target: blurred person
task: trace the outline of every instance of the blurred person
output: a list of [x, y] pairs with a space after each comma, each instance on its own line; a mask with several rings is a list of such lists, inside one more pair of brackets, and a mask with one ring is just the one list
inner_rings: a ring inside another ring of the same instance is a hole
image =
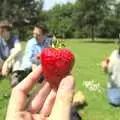
[[120, 104], [120, 39], [119, 37], [118, 44], [118, 48], [114, 50], [113, 51], [109, 57], [105, 59], [102, 63], [102, 65], [104, 72], [106, 72], [108, 75], [108, 97], [109, 101], [112, 105], [119, 106]]
[[10, 72], [11, 68], [12, 70], [13, 71], [19, 68], [21, 59], [21, 55], [20, 54], [21, 50], [21, 46], [19, 38], [17, 35], [12, 35], [10, 32], [11, 27], [12, 29], [12, 24], [11, 24], [6, 20], [4, 20], [0, 22], [0, 72], [1, 76], [5, 76]]

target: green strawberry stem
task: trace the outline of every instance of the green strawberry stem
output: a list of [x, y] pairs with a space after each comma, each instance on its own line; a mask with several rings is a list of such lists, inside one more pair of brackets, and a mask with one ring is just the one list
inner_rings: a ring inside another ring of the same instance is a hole
[[65, 43], [64, 39], [57, 39], [53, 41], [52, 42], [52, 48], [64, 48], [65, 47]]

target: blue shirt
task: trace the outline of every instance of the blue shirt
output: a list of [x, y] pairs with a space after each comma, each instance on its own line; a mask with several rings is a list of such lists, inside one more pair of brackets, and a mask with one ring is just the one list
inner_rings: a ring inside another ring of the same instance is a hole
[[15, 36], [12, 36], [10, 40], [8, 40], [7, 44], [10, 51], [13, 47], [14, 48], [15, 43], [19, 42], [20, 41], [18, 36], [17, 35], [13, 35]]
[[32, 64], [40, 65], [38, 64], [40, 64], [39, 59], [38, 61], [36, 55], [40, 53], [42, 53], [40, 52], [44, 49], [42, 48], [50, 47], [50, 42], [49, 38], [46, 37], [45, 40], [41, 41], [42, 42], [37, 42], [36, 38], [33, 37], [31, 40], [29, 40], [26, 46], [25, 51], [23, 58], [23, 61], [20, 69], [22, 70], [31, 69], [32, 68]]
[[10, 55], [10, 51], [13, 47], [14, 48], [15, 43], [18, 42], [19, 42], [19, 37], [17, 36], [12, 36], [10, 40], [8, 40], [7, 44], [4, 39], [0, 37], [0, 57], [3, 61], [4, 60]]

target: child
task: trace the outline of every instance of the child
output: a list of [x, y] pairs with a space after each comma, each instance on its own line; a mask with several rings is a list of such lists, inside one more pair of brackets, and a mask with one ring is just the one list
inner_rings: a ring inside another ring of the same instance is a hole
[[103, 70], [108, 73], [108, 80], [109, 78], [108, 85], [108, 98], [110, 103], [116, 106], [120, 105], [120, 47], [119, 45], [118, 49], [115, 49], [110, 56], [110, 57], [103, 61], [102, 64]]

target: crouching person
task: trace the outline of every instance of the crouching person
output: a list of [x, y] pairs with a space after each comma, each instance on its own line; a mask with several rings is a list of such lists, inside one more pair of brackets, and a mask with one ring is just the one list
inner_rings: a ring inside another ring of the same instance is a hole
[[21, 45], [19, 39], [20, 38], [16, 35], [14, 35], [10, 34], [10, 28], [12, 28], [12, 24], [11, 24], [6, 20], [2, 21], [0, 23], [0, 75], [3, 76], [7, 76], [8, 74], [11, 70], [14, 71], [14, 70], [19, 68], [20, 67], [21, 57]]
[[109, 103], [115, 106], [120, 106], [120, 46], [119, 48], [113, 51], [109, 58], [108, 58], [102, 62], [102, 66], [104, 71], [107, 72], [108, 76], [108, 97]]

